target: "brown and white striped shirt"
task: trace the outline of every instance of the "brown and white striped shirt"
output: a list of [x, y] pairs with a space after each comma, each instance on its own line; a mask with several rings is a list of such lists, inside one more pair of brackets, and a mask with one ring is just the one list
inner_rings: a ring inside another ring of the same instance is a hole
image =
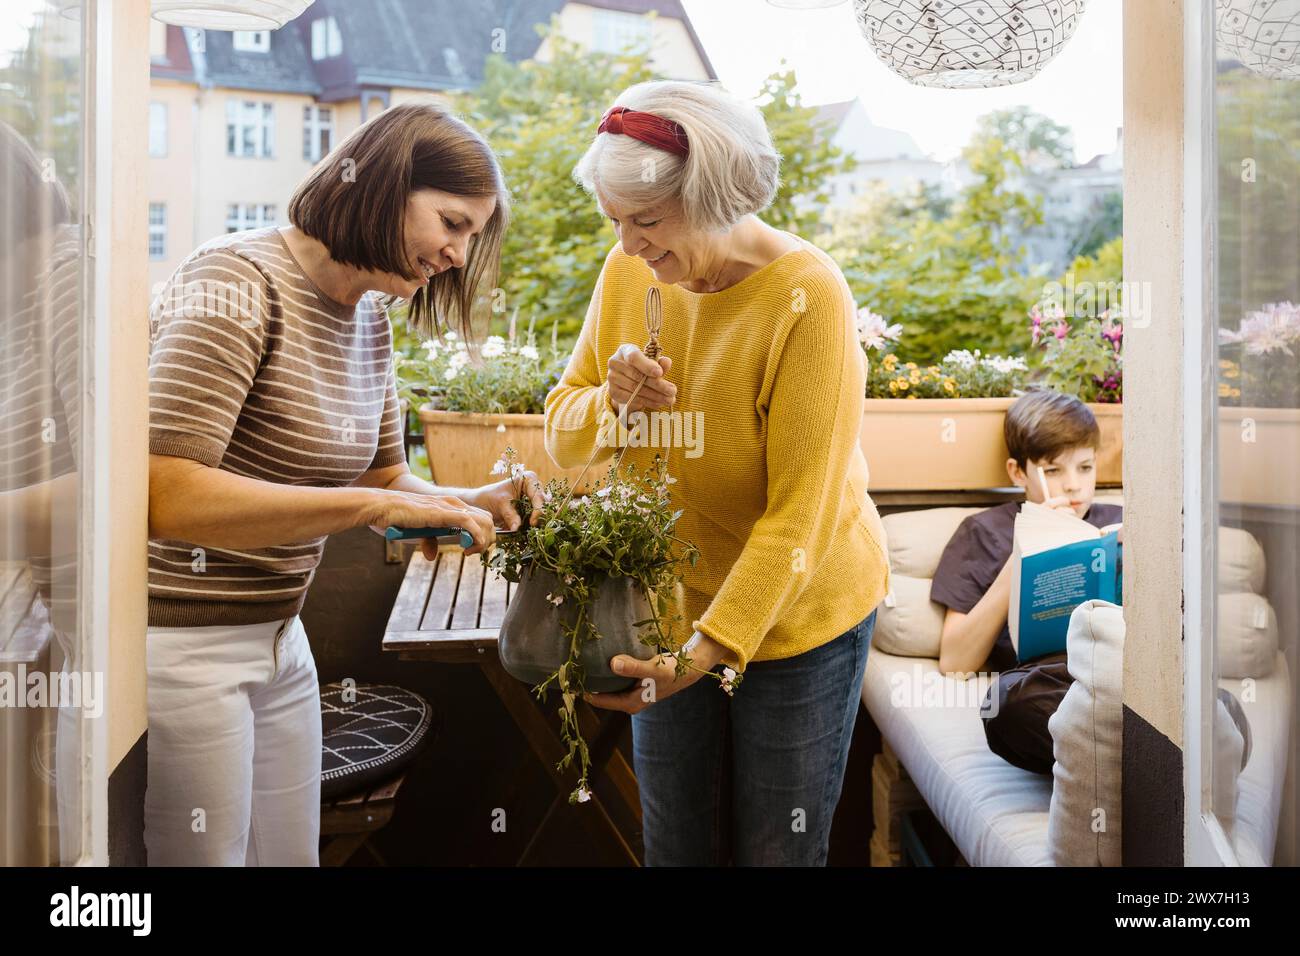
[[[370, 292], [353, 308], [330, 299], [307, 278], [275, 226], [220, 236], [197, 249], [178, 268], [151, 307], [150, 453], [184, 457], [239, 475], [281, 484], [327, 487], [347, 486], [368, 470], [402, 463], [404, 452], [392, 357], [391, 326], [378, 295]], [[324, 536], [277, 546], [243, 550], [198, 547], [182, 540], [149, 541], [149, 624], [154, 627], [260, 623], [291, 616], [299, 612], [324, 548]]]

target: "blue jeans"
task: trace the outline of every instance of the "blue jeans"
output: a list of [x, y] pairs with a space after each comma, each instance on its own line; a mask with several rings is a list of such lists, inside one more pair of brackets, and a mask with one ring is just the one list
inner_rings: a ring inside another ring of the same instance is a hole
[[788, 659], [750, 663], [733, 698], [721, 690], [714, 678], [702, 678], [688, 688], [632, 716], [634, 765], [640, 791], [646, 866], [724, 865], [730, 860], [737, 865], [826, 865], [831, 820], [840, 795], [876, 613], [874, 609], [863, 621], [826, 644]]

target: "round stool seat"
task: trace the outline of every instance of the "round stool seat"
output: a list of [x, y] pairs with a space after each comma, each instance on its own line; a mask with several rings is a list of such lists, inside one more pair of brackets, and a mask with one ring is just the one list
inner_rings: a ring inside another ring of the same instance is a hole
[[339, 681], [321, 686], [322, 743], [321, 800], [328, 801], [375, 786], [394, 776], [413, 760], [426, 740], [432, 721], [432, 708], [422, 696], [396, 686], [375, 684], [346, 685]]

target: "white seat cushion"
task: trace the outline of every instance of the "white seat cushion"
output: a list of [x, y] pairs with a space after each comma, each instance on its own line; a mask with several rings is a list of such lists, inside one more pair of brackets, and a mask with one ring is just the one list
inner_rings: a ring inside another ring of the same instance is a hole
[[[1292, 708], [1291, 677], [1284, 653], [1278, 651], [1275, 663], [1268, 676], [1254, 680], [1249, 694], [1245, 693], [1242, 680], [1221, 679], [1219, 684], [1238, 698], [1249, 723], [1252, 744], [1250, 759], [1237, 781], [1235, 824], [1232, 828], [1232, 841], [1239, 865], [1248, 866], [1273, 866], [1276, 847], [1291, 736]], [[1280, 860], [1280, 865], [1292, 865], [1290, 860]]]
[[[1047, 840], [1048, 809], [1051, 796], [1051, 778], [1014, 767], [989, 750], [978, 711], [983, 694], [973, 682], [962, 682], [939, 674], [936, 661], [890, 655], [873, 646], [868, 656], [862, 694], [864, 705], [915, 783], [924, 800], [953, 839], [964, 859], [973, 866], [1051, 866]], [[925, 690], [906, 692], [917, 687], [941, 688], [946, 696], [967, 701], [955, 706], [938, 706], [916, 699]]]

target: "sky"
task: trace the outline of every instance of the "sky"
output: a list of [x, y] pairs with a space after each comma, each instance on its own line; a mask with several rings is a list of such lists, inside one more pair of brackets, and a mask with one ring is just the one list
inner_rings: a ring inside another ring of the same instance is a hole
[[816, 105], [860, 97], [873, 123], [910, 133], [920, 148], [941, 161], [955, 156], [968, 141], [978, 115], [1000, 108], [1024, 104], [1073, 130], [1078, 163], [1114, 148], [1117, 128], [1122, 125], [1122, 41], [1121, 0], [1090, 0], [1073, 36], [1056, 59], [1026, 83], [986, 90], [935, 90], [912, 86], [879, 61], [857, 25], [851, 0], [827, 9], [798, 11], [773, 7], [765, 0], [681, 0], [722, 83], [735, 94], [753, 96], [784, 57], [794, 69], [805, 104]]

